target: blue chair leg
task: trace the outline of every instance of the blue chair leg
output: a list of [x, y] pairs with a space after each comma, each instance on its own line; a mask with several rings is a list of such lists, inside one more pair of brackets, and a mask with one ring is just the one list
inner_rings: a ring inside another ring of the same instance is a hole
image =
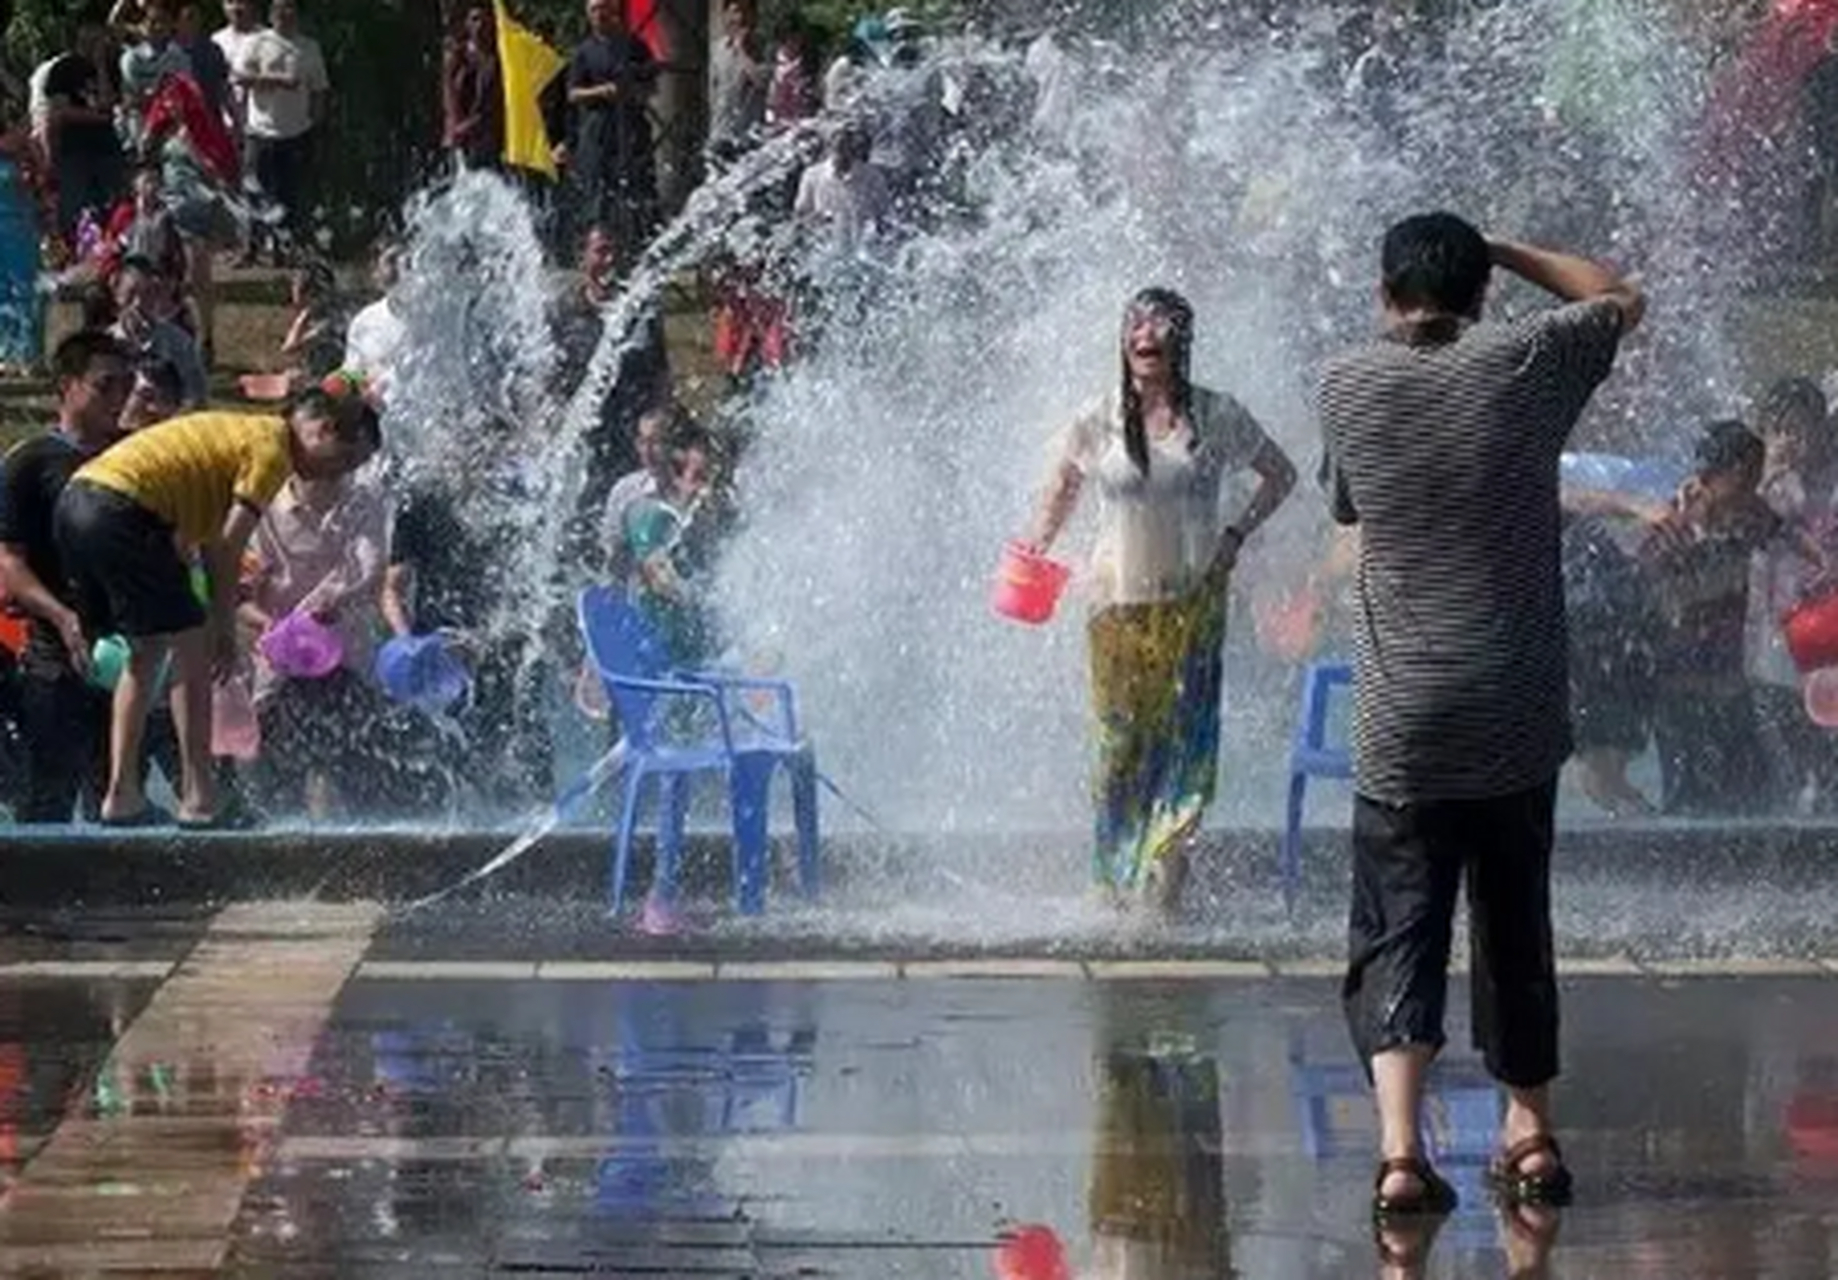
[[611, 911], [615, 917], [621, 912], [629, 871], [631, 849], [639, 821], [644, 783], [648, 776], [642, 766], [633, 766], [627, 776], [618, 831], [615, 839], [611, 883]]
[[770, 756], [744, 754], [733, 762], [730, 778], [734, 846], [735, 908], [741, 915], [757, 915], [763, 911], [768, 865], [769, 786], [775, 763]]
[[790, 765], [797, 841], [801, 892], [806, 899], [815, 900], [821, 892], [821, 872], [819, 856], [819, 841], [820, 837], [817, 772], [814, 757], [807, 751]]
[[680, 868], [687, 808], [690, 795], [690, 777], [684, 774], [672, 774], [663, 778], [660, 805], [659, 839], [654, 873], [653, 896], [659, 902], [667, 905], [675, 902]]
[[1285, 830], [1280, 858], [1280, 873], [1285, 906], [1293, 908], [1299, 887], [1300, 873], [1302, 825], [1304, 817], [1307, 775], [1299, 771], [1292, 773], [1289, 787]]

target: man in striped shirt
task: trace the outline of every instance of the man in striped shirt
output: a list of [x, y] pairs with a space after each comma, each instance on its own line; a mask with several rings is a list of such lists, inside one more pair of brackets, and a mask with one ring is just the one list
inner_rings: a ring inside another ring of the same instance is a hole
[[[1447, 1213], [1455, 1194], [1424, 1160], [1418, 1122], [1428, 1066], [1441, 1046], [1453, 912], [1466, 873], [1473, 935], [1473, 1031], [1489, 1071], [1509, 1093], [1501, 1153], [1490, 1170], [1497, 1189], [1521, 1202], [1562, 1202], [1570, 1182], [1552, 1134], [1546, 1087], [1557, 1072], [1557, 1014], [1548, 877], [1558, 773], [1570, 750], [1565, 616], [1560, 566], [1558, 461], [1571, 431], [1644, 309], [1639, 289], [1610, 270], [1575, 257], [1487, 239], [1457, 216], [1439, 213], [1409, 218], [1386, 233], [1381, 270], [1387, 333], [1376, 342], [1328, 363], [1318, 392], [1334, 518], [1359, 527], [1361, 544], [1356, 617], [1354, 881], [1345, 1008], [1354, 1041], [1375, 1082], [1383, 1155], [1373, 1201], [1379, 1214]], [[1515, 321], [1483, 321], [1482, 304], [1494, 266], [1554, 293], [1565, 305]]]

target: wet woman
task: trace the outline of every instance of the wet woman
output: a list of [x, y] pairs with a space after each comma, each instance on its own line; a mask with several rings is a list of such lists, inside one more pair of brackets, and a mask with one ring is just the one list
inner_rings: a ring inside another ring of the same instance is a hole
[[[1189, 844], [1216, 789], [1226, 600], [1231, 572], [1243, 547], [1292, 490], [1297, 475], [1290, 460], [1235, 399], [1192, 383], [1193, 309], [1171, 290], [1147, 289], [1130, 301], [1121, 330], [1121, 386], [1080, 416], [1063, 436], [1055, 469], [1027, 541], [1039, 552], [1051, 547], [1089, 483], [1098, 490], [1100, 531], [1091, 569], [1090, 669], [1098, 753], [1093, 873], [1098, 889], [1119, 902], [1144, 900], [1168, 914], [1177, 906], [1188, 867]], [[1228, 520], [1223, 509], [1226, 478], [1247, 469], [1260, 480], [1247, 507]]]

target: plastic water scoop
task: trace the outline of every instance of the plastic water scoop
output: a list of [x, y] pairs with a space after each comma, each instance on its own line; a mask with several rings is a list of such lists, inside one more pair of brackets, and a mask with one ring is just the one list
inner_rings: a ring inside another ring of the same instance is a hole
[[1062, 1242], [1051, 1228], [1035, 1224], [1014, 1227], [1004, 1232], [994, 1259], [994, 1273], [998, 1280], [1072, 1280], [1072, 1274]]
[[470, 686], [470, 675], [464, 663], [449, 650], [443, 637], [437, 634], [393, 638], [378, 651], [375, 670], [378, 681], [390, 698], [398, 702], [434, 712], [442, 711], [462, 698]]
[[[99, 637], [93, 644], [90, 657], [89, 681], [93, 686], [106, 692], [113, 692], [127, 669], [132, 650], [132, 642], [119, 635]], [[168, 653], [155, 677], [155, 693], [161, 693], [168, 687], [173, 657]]]
[[305, 612], [295, 611], [274, 624], [261, 638], [259, 643], [263, 654], [277, 674], [291, 678], [320, 679], [330, 675], [339, 669], [344, 657], [344, 644], [338, 632]]
[[1071, 575], [1069, 567], [1035, 551], [1018, 542], [1011, 542], [1005, 547], [998, 571], [991, 603], [997, 613], [1026, 625], [1040, 625], [1051, 619]]
[[1805, 674], [1838, 665], [1838, 593], [1804, 602], [1788, 612], [1782, 619], [1783, 636], [1789, 653], [1798, 669]]

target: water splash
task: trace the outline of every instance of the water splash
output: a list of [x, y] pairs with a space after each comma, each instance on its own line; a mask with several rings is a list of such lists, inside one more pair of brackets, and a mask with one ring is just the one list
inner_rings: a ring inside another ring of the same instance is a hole
[[[1307, 472], [1319, 454], [1308, 397], [1314, 363], [1371, 332], [1377, 235], [1392, 218], [1428, 206], [1456, 207], [1489, 228], [1611, 255], [1644, 268], [1665, 335], [1639, 349], [1578, 437], [1594, 445], [1677, 450], [1682, 427], [1730, 397], [1737, 377], [1720, 313], [1745, 280], [1718, 265], [1682, 180], [1704, 94], [1698, 67], [1655, 7], [1628, 2], [1580, 27], [1574, 3], [1550, 1], [1488, 8], [1443, 32], [1438, 53], [1404, 38], [1393, 77], [1350, 87], [1324, 22], [1225, 49], [1171, 37], [1138, 56], [1111, 49], [1066, 54], [1074, 70], [1055, 87], [1055, 114], [984, 148], [963, 171], [968, 216], [943, 216], [894, 255], [873, 298], [773, 385], [756, 411], [755, 444], [740, 473], [748, 524], [724, 563], [720, 593], [726, 620], [748, 648], [784, 654], [827, 759], [894, 826], [917, 830], [1075, 831], [1084, 825], [1085, 698], [1076, 607], [1047, 632], [1023, 632], [991, 617], [984, 596], [1000, 543], [1023, 525], [1055, 433], [1117, 378], [1116, 327], [1121, 300], [1150, 281], [1181, 287], [1200, 311], [1195, 377], [1240, 397]], [[1239, 578], [1228, 657], [1227, 784], [1216, 821], [1278, 823], [1294, 670], [1250, 644], [1247, 600], [1303, 581], [1320, 565], [1328, 535], [1320, 501], [1304, 489], [1250, 550]], [[1031, 82], [1018, 54], [962, 46], [942, 71]], [[1515, 286], [1501, 300], [1511, 310], [1538, 302]], [[1082, 550], [1090, 532], [1074, 527], [1065, 545]]]

